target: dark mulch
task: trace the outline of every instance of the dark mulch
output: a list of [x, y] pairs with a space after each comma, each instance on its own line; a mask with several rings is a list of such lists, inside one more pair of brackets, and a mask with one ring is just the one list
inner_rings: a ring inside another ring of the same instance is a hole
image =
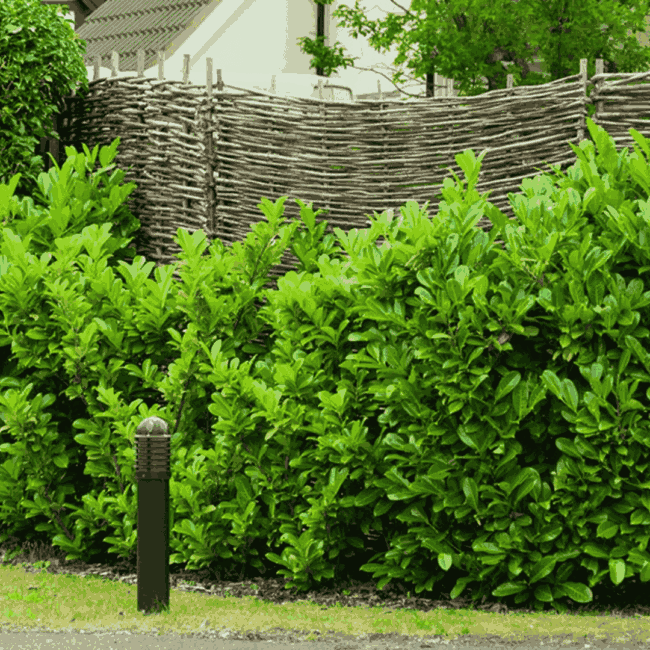
[[[334, 586], [323, 584], [308, 592], [299, 593], [294, 589], [285, 589], [286, 579], [254, 577], [241, 579], [213, 574], [207, 569], [196, 571], [181, 571], [170, 568], [170, 587], [184, 591], [209, 595], [241, 597], [249, 596], [275, 604], [281, 604], [305, 601], [317, 604], [326, 609], [338, 604], [347, 607], [382, 607], [389, 611], [411, 609], [425, 612], [435, 609], [472, 609], [485, 612], [534, 614], [536, 610], [513, 607], [484, 597], [480, 603], [474, 604], [471, 599], [472, 589], [468, 587], [462, 597], [450, 600], [448, 586], [427, 595], [407, 596], [409, 586], [393, 581], [379, 591], [375, 580], [349, 576]], [[452, 640], [442, 635], [432, 635], [425, 638], [395, 634], [372, 634], [356, 637], [332, 632], [324, 635], [308, 630], [289, 630], [275, 628], [269, 631], [240, 633], [232, 630], [224, 631], [207, 630], [191, 636], [213, 637], [218, 636], [246, 640], [271, 640], [288, 644], [304, 640], [309, 633], [319, 636], [318, 641], [331, 641], [336, 649], [369, 647], [403, 648], [416, 649], [438, 643], [452, 643], [452, 647], [500, 645], [506, 647], [514, 647], [523, 642], [506, 639], [498, 635], [468, 635]], [[108, 563], [99, 562], [90, 564], [79, 561], [67, 561], [61, 549], [42, 543], [35, 546], [28, 544], [20, 548], [33, 547], [5, 563], [5, 553], [19, 546], [14, 539], [0, 545], [0, 564], [19, 566], [27, 562], [26, 570], [32, 572], [41, 571], [32, 565], [41, 560], [50, 561], [51, 565], [45, 570], [52, 574], [92, 575], [137, 586], [137, 568], [135, 559], [109, 562], [112, 556], [98, 555]], [[609, 586], [594, 594], [594, 602], [585, 604], [571, 603], [571, 614], [594, 612], [617, 617], [650, 616], [650, 590], [635, 577], [616, 587]], [[572, 645], [566, 635], [540, 638], [540, 644]], [[580, 647], [589, 642], [593, 648], [604, 647], [601, 641], [581, 637]], [[525, 641], [527, 647], [538, 644], [532, 637]], [[196, 585], [187, 585], [186, 581], [194, 581]], [[219, 622], [210, 621], [213, 627]]]

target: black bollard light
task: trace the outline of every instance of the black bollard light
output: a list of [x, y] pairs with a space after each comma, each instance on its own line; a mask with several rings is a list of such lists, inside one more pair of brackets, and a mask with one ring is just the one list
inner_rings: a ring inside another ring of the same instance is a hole
[[137, 574], [137, 608], [146, 614], [159, 613], [163, 610], [169, 611], [169, 517], [170, 437], [167, 422], [160, 418], [154, 416], [144, 419], [137, 428], [136, 441], [136, 478], [138, 485]]

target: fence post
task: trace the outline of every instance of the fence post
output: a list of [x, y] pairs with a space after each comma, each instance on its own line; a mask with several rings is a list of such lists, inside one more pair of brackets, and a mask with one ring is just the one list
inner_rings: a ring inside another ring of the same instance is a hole
[[137, 428], [136, 441], [136, 477], [138, 484], [137, 564], [137, 608], [147, 614], [154, 612], [169, 611], [169, 479], [170, 443], [171, 437], [168, 433], [168, 422], [158, 417], [154, 416], [144, 419]]

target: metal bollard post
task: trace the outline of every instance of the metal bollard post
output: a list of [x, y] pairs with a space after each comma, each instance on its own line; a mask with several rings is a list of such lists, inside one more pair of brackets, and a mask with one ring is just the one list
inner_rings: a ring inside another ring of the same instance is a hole
[[143, 420], [137, 428], [136, 441], [136, 478], [138, 482], [137, 576], [137, 608], [147, 614], [164, 610], [169, 611], [169, 511], [170, 443], [171, 437], [168, 433], [168, 423], [161, 418], [153, 416]]

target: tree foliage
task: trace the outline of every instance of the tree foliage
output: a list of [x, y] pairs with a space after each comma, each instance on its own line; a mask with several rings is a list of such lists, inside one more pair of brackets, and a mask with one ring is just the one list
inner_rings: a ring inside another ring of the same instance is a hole
[[75, 90], [80, 95], [88, 92], [88, 81], [84, 58], [87, 43], [78, 37], [70, 23], [66, 21], [57, 5], [44, 5], [38, 0], [3, 0], [0, 4], [0, 90], [3, 99], [0, 109], [0, 183], [7, 183], [15, 173], [22, 173], [16, 194], [28, 194], [35, 189], [35, 180], [43, 167], [43, 159], [34, 152], [42, 137], [59, 137], [52, 129], [52, 114], [57, 113], [64, 107], [63, 97]]
[[[325, 76], [329, 76], [339, 68], [356, 67], [361, 70], [372, 70], [390, 80], [403, 95], [417, 96], [399, 87], [404, 78], [401, 67], [404, 63], [414, 74], [408, 80], [417, 80], [436, 72], [455, 81], [460, 95], [477, 95], [489, 90], [506, 87], [507, 75], [513, 73], [515, 85], [533, 85], [579, 74], [580, 58], [588, 58], [588, 76], [595, 75], [595, 59], [604, 58], [608, 72], [634, 72], [647, 70], [650, 63], [650, 48], [641, 46], [634, 33], [645, 30], [645, 17], [650, 11], [650, 0], [502, 0], [411, 0], [409, 9], [396, 0], [390, 0], [403, 14], [388, 13], [384, 19], [369, 21], [366, 12], [356, 0], [354, 9], [342, 4], [331, 14], [340, 20], [337, 27], [350, 27], [352, 37], [365, 36], [376, 51], [387, 52], [394, 43], [398, 43], [398, 55], [393, 62], [397, 66], [391, 78], [374, 68], [357, 67], [353, 62], [360, 57], [348, 57], [338, 41], [332, 48], [324, 44], [324, 37], [298, 39], [302, 51], [313, 56], [310, 67], [323, 68]], [[542, 61], [542, 73], [531, 71], [537, 55]], [[335, 0], [315, 0], [316, 4], [331, 5]]]

